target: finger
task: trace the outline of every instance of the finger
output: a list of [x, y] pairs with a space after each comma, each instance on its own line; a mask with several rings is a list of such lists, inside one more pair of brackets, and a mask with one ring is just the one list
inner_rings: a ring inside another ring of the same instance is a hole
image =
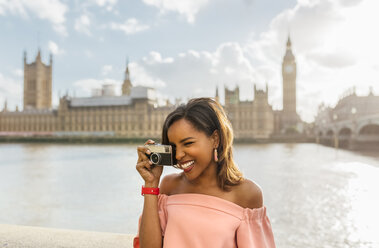
[[140, 162], [148, 159], [147, 155], [145, 154], [151, 154], [150, 150], [146, 147], [144, 146], [140, 146], [137, 148], [138, 158], [138, 162]]
[[136, 166], [137, 171], [138, 171], [141, 176], [145, 181], [148, 180], [152, 180], [154, 179], [154, 175], [150, 171], [146, 169], [145, 164], [144, 162], [140, 162], [142, 163], [138, 163]]
[[162, 174], [164, 166], [159, 166], [151, 165], [152, 169], [151, 170], [152, 174], [157, 177], [160, 177], [161, 173]]
[[142, 170], [146, 170], [151, 171], [151, 169], [155, 166], [153, 166], [151, 161], [149, 160], [143, 160], [145, 161], [138, 162], [136, 167], [138, 168], [136, 169], [140, 168]]
[[151, 170], [154, 166], [150, 160], [142, 161], [144, 162], [144, 166], [148, 171], [152, 171]]
[[148, 147], [144, 146], [138, 146], [137, 149], [138, 152], [142, 152], [145, 153], [149, 150]]
[[151, 144], [155, 144], [155, 141], [150, 139], [146, 141], [144, 145]]
[[151, 166], [150, 161], [144, 161], [137, 163], [136, 168], [140, 173], [143, 172], [149, 172], [150, 174], [151, 170]]

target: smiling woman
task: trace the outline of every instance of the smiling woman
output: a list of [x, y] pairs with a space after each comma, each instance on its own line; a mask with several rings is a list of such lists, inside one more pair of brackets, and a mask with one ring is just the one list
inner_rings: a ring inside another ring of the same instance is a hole
[[[167, 117], [163, 126], [162, 137], [162, 143], [173, 147], [178, 169], [183, 169], [182, 173], [168, 175], [160, 182], [163, 166], [153, 166], [147, 156], [150, 152], [146, 146], [138, 146], [138, 160], [136, 168], [141, 175], [145, 182], [142, 192], [144, 196], [144, 207], [140, 222], [139, 233], [134, 241], [134, 247], [260, 247], [275, 247], [273, 235], [263, 202], [260, 187], [253, 182], [243, 177], [233, 159], [232, 152], [233, 134], [231, 126], [221, 105], [210, 98], [199, 98], [190, 100], [186, 105], [180, 106]], [[149, 140], [146, 144], [151, 144], [155, 141]]]

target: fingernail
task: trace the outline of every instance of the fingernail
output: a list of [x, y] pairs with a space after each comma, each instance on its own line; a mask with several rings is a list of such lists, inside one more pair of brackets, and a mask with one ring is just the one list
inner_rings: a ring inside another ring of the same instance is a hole
[[150, 155], [151, 153], [150, 149], [149, 151], [148, 149], [146, 153]]

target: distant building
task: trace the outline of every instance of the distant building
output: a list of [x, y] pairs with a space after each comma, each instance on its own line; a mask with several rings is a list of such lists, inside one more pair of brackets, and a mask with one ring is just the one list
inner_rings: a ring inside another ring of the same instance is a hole
[[331, 146], [353, 149], [372, 148], [379, 148], [379, 96], [375, 96], [371, 89], [369, 94], [366, 96], [358, 96], [355, 92], [355, 88], [345, 93], [340, 99], [334, 108], [326, 106], [323, 104], [319, 106], [318, 114], [315, 119], [315, 126], [314, 131], [318, 143], [320, 143]]
[[24, 93], [23, 104], [25, 110], [30, 109], [51, 109], [52, 105], [52, 55], [50, 55], [50, 64], [46, 65], [42, 62], [40, 50], [39, 49], [34, 63], [28, 64], [27, 61], [27, 55], [24, 51]]
[[[232, 123], [236, 138], [241, 139], [266, 139], [276, 137], [284, 137], [289, 138], [294, 135], [301, 136], [303, 131], [303, 123], [297, 113], [296, 104], [296, 64], [295, 57], [292, 52], [292, 46], [290, 37], [288, 37], [285, 54], [283, 58], [282, 67], [283, 91], [283, 110], [274, 111], [268, 101], [268, 87], [266, 83], [266, 91], [259, 90], [254, 86], [254, 101], [240, 101], [239, 96], [239, 89], [238, 85], [234, 90], [225, 89], [225, 108]], [[216, 89], [216, 99], [219, 99], [218, 91]]]
[[82, 136], [97, 136], [105, 135], [118, 136], [132, 138], [141, 138], [146, 137], [159, 138], [161, 134], [162, 125], [165, 118], [174, 108], [172, 105], [168, 106], [158, 107], [155, 89], [140, 86], [134, 87], [131, 84], [128, 65], [126, 66], [124, 82], [122, 86], [122, 96], [115, 96], [115, 90], [113, 85], [104, 85], [102, 89], [93, 91], [93, 96], [89, 97], [73, 97], [66, 95], [60, 99], [58, 109], [54, 110], [51, 107], [51, 84], [52, 58], [48, 67], [41, 62], [41, 56], [39, 51], [35, 61], [31, 64], [26, 64], [26, 53], [24, 57], [25, 72], [24, 81], [24, 107], [23, 111], [17, 111], [12, 112], [8, 111], [6, 104], [2, 112], [0, 112], [0, 131], [4, 135], [8, 134], [27, 135], [31, 133], [35, 135]]
[[254, 101], [239, 101], [239, 87], [237, 87], [233, 90], [225, 89], [225, 109], [232, 124], [236, 139], [244, 140], [257, 139], [266, 139], [270, 138], [274, 131], [274, 116], [272, 107], [268, 102], [268, 87], [266, 83], [266, 91], [261, 90], [257, 90], [256, 86], [254, 86]]
[[[84, 136], [108, 135], [132, 138], [160, 138], [162, 125], [165, 118], [176, 107], [170, 104], [158, 107], [155, 89], [139, 86], [134, 88], [130, 80], [129, 67], [127, 62], [121, 96], [116, 96], [114, 85], [103, 85], [102, 89], [93, 89], [91, 97], [73, 97], [66, 95], [60, 98], [58, 109], [52, 109], [51, 104], [52, 72], [52, 59], [50, 55], [50, 65], [42, 64], [40, 50], [35, 61], [28, 65], [26, 61], [26, 52], [24, 56], [24, 110], [9, 112], [6, 105], [0, 115], [0, 135], [15, 134], [19, 135], [26, 132], [44, 135], [49, 134], [53, 135]], [[288, 37], [286, 52], [282, 63], [283, 89], [283, 111], [274, 111], [268, 101], [268, 84], [265, 90], [258, 90], [254, 84], [254, 99], [250, 101], [240, 101], [238, 85], [234, 90], [225, 88], [225, 109], [233, 126], [236, 139], [268, 139], [275, 135], [297, 133], [300, 119], [296, 112], [296, 65], [295, 58], [292, 52], [290, 38]], [[218, 87], [216, 93], [215, 99], [219, 101]]]
[[324, 128], [329, 127], [335, 123], [348, 123], [358, 119], [367, 118], [371, 116], [379, 116], [379, 96], [375, 96], [372, 91], [366, 96], [358, 96], [356, 93], [354, 87], [344, 93], [334, 108], [326, 106], [323, 104], [319, 105], [318, 113], [315, 119], [315, 125], [319, 131], [322, 131]]
[[282, 111], [275, 111], [275, 133], [278, 135], [291, 135], [296, 134], [301, 132], [300, 127], [303, 123], [297, 113], [297, 105], [296, 82], [296, 77], [297, 69], [295, 57], [292, 51], [292, 45], [289, 35], [288, 37], [285, 55], [284, 54], [282, 65], [283, 94], [283, 107]]

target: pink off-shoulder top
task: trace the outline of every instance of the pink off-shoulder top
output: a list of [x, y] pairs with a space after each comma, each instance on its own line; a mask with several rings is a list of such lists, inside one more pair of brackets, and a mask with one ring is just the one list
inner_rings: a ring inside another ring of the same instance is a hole
[[[217, 197], [200, 194], [178, 194], [169, 196], [162, 194], [158, 196], [159, 216], [163, 239], [163, 248], [193, 248], [197, 247], [216, 248], [274, 248], [275, 246], [273, 234], [270, 222], [266, 213], [266, 207], [252, 209], [248, 208], [244, 208], [232, 202]], [[138, 235], [134, 240], [134, 247], [139, 247], [139, 240]]]

